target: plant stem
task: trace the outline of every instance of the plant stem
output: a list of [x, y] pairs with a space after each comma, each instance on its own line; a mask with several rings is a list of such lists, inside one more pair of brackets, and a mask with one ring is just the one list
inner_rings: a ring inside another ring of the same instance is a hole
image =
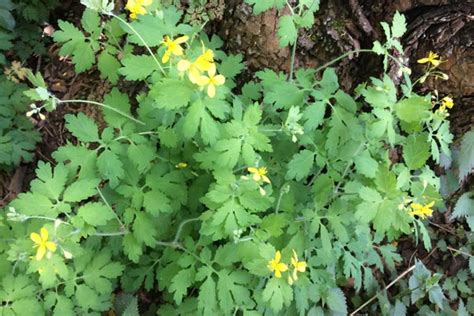
[[319, 67], [314, 71], [317, 72], [318, 72], [332, 65], [340, 60], [345, 58], [350, 55], [359, 53], [363, 53], [374, 52], [370, 49], [357, 49], [345, 53], [334, 59]]
[[125, 20], [118, 16], [110, 12], [108, 14], [114, 17], [123, 23], [136, 35], [146, 48], [148, 52], [155, 62], [162, 73], [165, 74], [165, 72], [159, 61], [157, 59], [149, 46], [143, 38], [133, 26]]
[[57, 100], [58, 104], [65, 103], [79, 103], [95, 105], [108, 109], [117, 113], [137, 123], [142, 125], [146, 125], [145, 123], [121, 111], [114, 108], [114, 107], [99, 102], [87, 100], [82, 100], [78, 99], [80, 100]]
[[128, 231], [125, 227], [125, 226], [117, 214], [108, 202], [105, 197], [102, 193], [98, 186], [96, 188], [101, 198], [104, 202], [106, 205], [114, 215], [118, 222], [122, 231], [128, 233]]
[[[413, 265], [401, 274], [394, 280], [384, 288], [384, 291], [386, 291], [401, 279], [410, 272], [415, 269], [416, 265], [417, 264]], [[354, 311], [350, 314], [350, 316], [354, 316], [355, 315], [365, 307], [368, 305], [377, 298], [377, 295], [375, 295], [367, 301]]]
[[100, 237], [109, 236], [119, 236], [126, 235], [130, 232], [128, 231], [121, 231], [117, 232], [113, 232], [109, 233], [103, 232], [97, 232], [91, 235], [96, 236], [102, 236]]
[[197, 218], [193, 218], [182, 221], [179, 226], [176, 233], [175, 237], [173, 241], [173, 243], [178, 243], [182, 230], [186, 224], [195, 221], [199, 221], [200, 219], [200, 217], [195, 217]]
[[455, 252], [465, 255], [469, 257], [473, 257], [473, 255], [463, 251], [453, 248], [449, 246], [447, 246], [447, 250], [448, 249]]

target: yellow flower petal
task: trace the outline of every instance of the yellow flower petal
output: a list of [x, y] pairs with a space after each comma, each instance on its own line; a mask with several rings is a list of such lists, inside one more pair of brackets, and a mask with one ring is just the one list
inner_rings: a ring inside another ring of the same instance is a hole
[[430, 61], [429, 59], [425, 57], [425, 58], [418, 59], [417, 62], [418, 63], [422, 64], [426, 63]]
[[177, 44], [181, 44], [186, 42], [189, 38], [189, 36], [182, 36], [180, 37], [179, 37], [175, 40], [173, 41]]
[[277, 270], [278, 270], [282, 272], [284, 272], [288, 270], [288, 266], [286, 264], [282, 263], [278, 263], [276, 271]]
[[30, 237], [33, 242], [39, 245], [42, 243], [42, 240], [39, 234], [35, 233], [31, 233]]
[[211, 65], [208, 70], [208, 73], [210, 77], [214, 77], [216, 73], [216, 68], [215, 64], [211, 64]]
[[279, 263], [281, 259], [281, 253], [280, 251], [276, 251], [274, 260], [275, 260], [276, 263]]
[[165, 64], [169, 61], [170, 55], [171, 54], [167, 51], [166, 51], [162, 58], [162, 63]]
[[46, 247], [44, 245], [40, 245], [38, 248], [36, 255], [36, 260], [39, 261], [43, 258], [46, 252]]
[[282, 274], [281, 274], [280, 270], [275, 270], [275, 277], [277, 278], [281, 278]]
[[57, 248], [57, 245], [53, 242], [46, 242], [45, 245], [48, 250], [52, 252], [55, 252]]
[[49, 236], [48, 230], [46, 228], [42, 227], [40, 231], [40, 235], [43, 242], [47, 241]]
[[249, 173], [254, 173], [252, 174], [258, 173], [258, 169], [253, 167], [248, 167], [247, 170]]
[[191, 62], [187, 60], [183, 59], [178, 62], [177, 67], [178, 71], [182, 72], [186, 71], [190, 68], [191, 64]]
[[221, 85], [223, 85], [225, 82], [225, 77], [221, 75], [218, 75], [213, 78], [214, 80], [214, 84], [218, 86]]
[[213, 98], [214, 97], [216, 93], [216, 89], [214, 84], [210, 83], [208, 86], [207, 93], [210, 98]]

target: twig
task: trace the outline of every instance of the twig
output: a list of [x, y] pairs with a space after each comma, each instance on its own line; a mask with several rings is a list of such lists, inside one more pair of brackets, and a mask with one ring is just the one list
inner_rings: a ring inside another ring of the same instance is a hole
[[453, 248], [449, 246], [447, 246], [447, 250], [448, 249], [455, 252], [465, 255], [469, 257], [473, 257], [473, 255], [463, 251]]
[[[383, 291], [387, 291], [390, 288], [409, 273], [415, 269], [416, 265], [416, 263], [409, 268], [403, 272], [395, 279], [385, 287]], [[377, 298], [377, 294], [376, 294], [363, 304], [360, 306], [350, 314], [350, 316], [354, 316], [355, 315], [364, 308]], [[437, 249], [436, 247], [422, 260], [424, 260], [431, 256]]]

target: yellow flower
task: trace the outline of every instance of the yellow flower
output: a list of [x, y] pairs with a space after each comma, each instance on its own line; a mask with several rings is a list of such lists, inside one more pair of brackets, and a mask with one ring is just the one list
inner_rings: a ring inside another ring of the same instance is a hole
[[418, 63], [422, 64], [426, 63], [430, 63], [435, 67], [439, 66], [441, 62], [440, 58], [439, 60], [439, 55], [430, 51], [427, 57], [423, 58], [417, 60]]
[[132, 19], [136, 19], [138, 14], [139, 15], [143, 15], [147, 13], [145, 7], [151, 5], [151, 4], [153, 0], [129, 0], [126, 5], [126, 9], [131, 12], [130, 13], [130, 18]]
[[435, 202], [434, 201], [430, 203], [423, 206], [423, 205], [417, 203], [413, 203], [409, 206], [413, 209], [409, 213], [409, 215], [414, 216], [412, 217], [417, 216], [423, 219], [428, 217], [432, 215], [433, 211], [431, 208], [434, 206]]
[[208, 49], [206, 51], [203, 47], [203, 54], [198, 57], [194, 62], [190, 62], [189, 60], [183, 59], [178, 62], [177, 67], [180, 72], [188, 71], [188, 76], [191, 82], [196, 84], [201, 76], [201, 72], [208, 71], [212, 67], [214, 60], [214, 54], [212, 50]]
[[169, 36], [165, 36], [165, 38], [162, 42], [166, 47], [167, 48], [162, 58], [162, 63], [167, 63], [172, 55], [178, 56], [182, 56], [183, 54], [183, 48], [179, 45], [186, 42], [189, 38], [188, 36], [183, 36], [176, 38], [178, 39], [172, 40]]
[[297, 274], [297, 272], [301, 272], [301, 273], [305, 272], [307, 265], [308, 264], [304, 261], [298, 261], [298, 258], [296, 253], [295, 250], [291, 250], [293, 251], [293, 256], [291, 259], [291, 264], [293, 267], [293, 272], [292, 277], [293, 275], [293, 280], [295, 281], [298, 279]]
[[267, 172], [267, 168], [265, 167], [256, 168], [252, 167], [250, 167], [246, 170], [251, 173], [253, 174], [253, 179], [258, 182], [258, 181], [262, 180], [265, 182], [270, 184], [271, 183], [270, 179], [266, 176]]
[[188, 164], [185, 162], [180, 162], [174, 166], [178, 169], [184, 169], [188, 167]]
[[275, 274], [275, 277], [280, 278], [281, 278], [282, 274], [281, 273], [286, 271], [288, 270], [288, 266], [285, 264], [280, 262], [281, 260], [281, 255], [280, 251], [276, 251], [274, 259], [273, 259], [269, 261], [267, 266], [269, 270]]
[[203, 87], [207, 86], [207, 92], [208, 96], [212, 98], [215, 96], [216, 90], [216, 86], [224, 85], [225, 81], [225, 77], [221, 75], [216, 75], [216, 68], [215, 64], [211, 64], [210, 68], [207, 70], [208, 74], [208, 76], [200, 76], [196, 82], [199, 86]]
[[36, 260], [41, 260], [44, 256], [47, 250], [52, 251], [50, 252], [55, 252], [57, 248], [56, 244], [54, 242], [48, 241], [49, 234], [47, 229], [43, 227], [40, 231], [40, 234], [35, 233], [31, 233], [30, 237], [32, 241], [37, 245], [33, 246], [38, 248], [36, 255]]
[[442, 112], [444, 112], [446, 109], [447, 108], [451, 109], [454, 105], [453, 99], [450, 97], [447, 96], [441, 99], [441, 105], [439, 109]]

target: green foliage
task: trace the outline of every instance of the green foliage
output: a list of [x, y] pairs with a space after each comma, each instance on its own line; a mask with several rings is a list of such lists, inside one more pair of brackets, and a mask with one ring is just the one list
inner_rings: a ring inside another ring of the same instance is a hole
[[[108, 78], [112, 83], [116, 83], [118, 78], [117, 71], [120, 67], [120, 64], [116, 57], [119, 51], [115, 39], [123, 33], [118, 24], [113, 22], [101, 23], [101, 19], [98, 13], [90, 9], [86, 9], [82, 17], [81, 22], [84, 32], [79, 29], [69, 22], [59, 21], [59, 30], [54, 33], [54, 41], [62, 44], [60, 51], [60, 56], [71, 56], [77, 73], [83, 72], [88, 70], [97, 62], [98, 68], [103, 78]], [[107, 39], [104, 42], [103, 38]]]
[[36, 1], [16, 0], [2, 0], [0, 4], [0, 65], [8, 64], [6, 58], [3, 52], [9, 50], [14, 47], [12, 58], [26, 60], [32, 54], [46, 54], [45, 44], [48, 41], [42, 39], [42, 30], [40, 23], [48, 21], [49, 13], [59, 4], [59, 0], [40, 0]]
[[[62, 20], [54, 38], [61, 46], [61, 54], [71, 56], [78, 73], [97, 66], [103, 77], [114, 83], [122, 79], [137, 81], [141, 88], [137, 93], [121, 91], [117, 85], [105, 96], [103, 106], [105, 124], [99, 124], [84, 114], [65, 115], [65, 127], [72, 137], [52, 155], [52, 162], [39, 162], [29, 191], [21, 194], [9, 204], [6, 219], [1, 218], [0, 237], [13, 242], [0, 246], [0, 278], [4, 284], [17, 284], [0, 291], [1, 306], [20, 314], [22, 306], [34, 305], [38, 313], [50, 311], [58, 315], [103, 313], [113, 307], [125, 315], [138, 315], [137, 295], [142, 290], [163, 293], [159, 304], [150, 311], [166, 315], [347, 314], [352, 306], [341, 287], [351, 282], [356, 293], [377, 291], [373, 270], [394, 273], [401, 258], [393, 244], [402, 236], [421, 234], [427, 249], [431, 238], [421, 219], [410, 216], [410, 202], [426, 205], [439, 199], [440, 181], [426, 163], [435, 158], [446, 152], [451, 137], [444, 117], [433, 112], [429, 96], [416, 95], [409, 78], [405, 78], [401, 91], [387, 74], [359, 86], [353, 95], [343, 92], [334, 69], [325, 68], [320, 80], [313, 69], [297, 69], [290, 77], [267, 69], [257, 72], [255, 79], [245, 84], [240, 95], [236, 90], [236, 77], [244, 67], [241, 55], [228, 55], [219, 50], [223, 43], [216, 37], [209, 38], [191, 26], [180, 23], [182, 12], [173, 7], [154, 7], [130, 23], [112, 13], [109, 1], [87, 1], [80, 28]], [[387, 310], [402, 314], [407, 304], [418, 305], [426, 298], [441, 309], [446, 305], [439, 275], [433, 274], [418, 263], [409, 285], [411, 300], [381, 303], [382, 314]], [[296, 43], [299, 28], [311, 26], [319, 1], [300, 1], [280, 20], [279, 33], [282, 46]], [[62, 102], [49, 92], [40, 74], [29, 74], [33, 87], [26, 94], [34, 100], [46, 102], [44, 108], [51, 112]], [[405, 19], [397, 12], [391, 27], [384, 23], [388, 42], [381, 47], [387, 56], [405, 30]], [[286, 1], [248, 1], [256, 12], [286, 6]], [[208, 64], [195, 62], [210, 48], [217, 74], [203, 69]], [[185, 44], [162, 45], [163, 35], [175, 40], [183, 35], [189, 36]], [[184, 59], [192, 63], [188, 71], [180, 72], [176, 65]], [[48, 242], [32, 234], [48, 230]], [[166, 50], [171, 58], [166, 64], [160, 62]], [[35, 253], [45, 247], [44, 257]], [[391, 155], [401, 149], [400, 158]], [[198, 79], [191, 76], [197, 67]]]
[[463, 137], [461, 143], [459, 157], [458, 159], [459, 163], [459, 181], [462, 182], [467, 176], [473, 172], [474, 168], [474, 131], [468, 131]]
[[39, 133], [35, 130], [33, 125], [28, 119], [26, 115], [28, 108], [29, 101], [23, 94], [27, 87], [21, 84], [17, 84], [6, 79], [6, 76], [0, 76], [0, 102], [2, 105], [2, 110], [0, 114], [0, 168], [10, 168], [18, 165], [22, 162], [30, 162], [33, 158], [33, 153], [37, 143], [40, 139]]

